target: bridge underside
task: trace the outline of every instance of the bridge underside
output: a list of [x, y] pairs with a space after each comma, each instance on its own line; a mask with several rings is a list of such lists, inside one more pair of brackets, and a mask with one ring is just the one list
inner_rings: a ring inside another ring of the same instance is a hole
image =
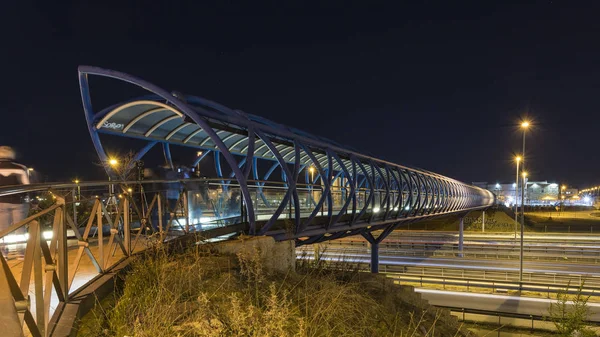
[[[240, 221], [248, 223], [249, 235], [271, 235], [277, 240], [295, 240], [298, 245], [319, 242], [358, 234], [375, 239], [370, 232], [384, 230], [382, 235], [405, 223], [452, 214], [458, 214], [491, 206], [495, 198], [490, 192], [429, 171], [407, 167], [377, 159], [332, 141], [237, 110], [232, 109], [200, 97], [171, 93], [150, 83], [127, 74], [83, 65], [79, 70], [80, 85], [86, 119], [91, 136], [101, 161], [107, 163], [109, 158], [99, 135], [107, 135], [145, 140], [147, 145], [137, 150], [133, 160], [140, 160], [154, 147], [161, 147], [167, 164], [175, 168], [171, 156], [171, 146], [186, 147], [190, 152], [186, 166], [197, 167], [204, 159], [212, 157], [217, 178], [221, 180], [219, 205], [240, 205], [238, 213]], [[148, 90], [148, 95], [117, 103], [97, 111], [93, 109], [89, 81], [90, 76], [109, 77]], [[223, 207], [214, 214], [225, 214], [229, 212]], [[109, 173], [115, 177], [117, 172], [108, 168]]]

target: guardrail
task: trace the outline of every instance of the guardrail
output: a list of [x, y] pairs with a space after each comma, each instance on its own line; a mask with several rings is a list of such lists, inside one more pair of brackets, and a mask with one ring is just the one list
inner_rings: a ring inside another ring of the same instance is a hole
[[[419, 249], [417, 244], [414, 249], [400, 249], [382, 245], [380, 248], [380, 253], [382, 257], [389, 256], [410, 256], [433, 257], [465, 257], [489, 259], [519, 259], [519, 254], [518, 250], [501, 249], [491, 249], [487, 250], [470, 248], [465, 244], [463, 252], [461, 252], [450, 244], [442, 249], [435, 249], [431, 248]], [[600, 263], [600, 251], [597, 249], [576, 250], [544, 249], [538, 250], [529, 248], [523, 251], [525, 260], [539, 261], [586, 262], [595, 264]], [[331, 241], [332, 243], [327, 243], [326, 250], [330, 252], [357, 253], [368, 253], [368, 242], [354, 242], [347, 248], [342, 248], [347, 244], [333, 243], [336, 241]], [[564, 254], [568, 252], [572, 254]]]
[[[435, 277], [452, 277], [475, 280], [500, 281], [511, 281], [515, 282], [519, 281], [519, 275], [518, 271], [468, 270], [457, 268], [422, 267], [396, 266], [383, 266], [383, 272], [397, 273]], [[523, 272], [523, 282], [537, 282], [545, 284], [556, 285], [576, 284], [580, 284], [584, 282], [589, 286], [600, 287], [600, 277], [588, 276], [577, 274], [575, 275], [566, 273], [562, 274], [556, 273], [551, 273]]]
[[[519, 283], [519, 271], [470, 270], [458, 268], [440, 267], [426, 267], [394, 265], [386, 265], [384, 264], [380, 266], [380, 272], [387, 274], [404, 275], [415, 277], [446, 279], [467, 280], [474, 282], [481, 281], [515, 283]], [[573, 276], [572, 274], [523, 272], [523, 283], [534, 284], [539, 284], [545, 286], [553, 286], [564, 287], [568, 285], [577, 286], [583, 283], [589, 288], [596, 288], [600, 289], [600, 277], [596, 276], [589, 276], [578, 274]], [[369, 270], [370, 264], [365, 262], [357, 261], [353, 258], [345, 257], [328, 258], [325, 251], [318, 253], [320, 259], [327, 259], [344, 263], [349, 263], [359, 270]], [[297, 258], [311, 259], [314, 258], [314, 253], [306, 250], [297, 252]]]
[[[447, 242], [429, 242], [411, 241], [391, 242], [384, 240], [380, 245], [380, 249], [388, 248], [389, 249], [416, 249], [432, 251], [442, 250], [459, 251], [458, 242], [449, 241]], [[590, 246], [583, 245], [577, 246], [542, 246], [534, 244], [524, 246], [524, 252], [550, 253], [555, 252], [585, 254], [589, 254], [592, 256], [600, 256], [600, 250], [598, 250], [598, 242]], [[477, 251], [486, 249], [492, 252], [520, 252], [520, 247], [518, 243], [507, 244], [503, 243], [485, 244], [481, 243], [465, 242], [462, 251], [473, 250]], [[329, 241], [325, 244], [333, 246], [367, 246], [368, 242], [364, 240], [349, 240], [337, 240]]]
[[438, 278], [416, 275], [394, 274], [388, 273], [386, 276], [400, 282], [418, 284], [422, 287], [427, 284], [436, 285], [443, 285], [444, 290], [448, 286], [453, 286], [466, 287], [468, 292], [472, 288], [477, 288], [492, 289], [492, 292], [513, 290], [546, 293], [548, 298], [550, 298], [550, 294], [559, 293], [575, 294], [580, 293], [584, 295], [600, 295], [600, 287], [590, 287], [584, 283], [582, 288], [580, 289], [581, 284], [547, 285], [549, 284], [530, 282], [517, 282], [495, 281], [491, 280], [485, 281], [446, 277]]
[[[474, 314], [487, 316], [498, 317], [498, 325], [501, 326], [501, 318], [509, 318], [526, 320], [531, 322], [531, 330], [534, 330], [535, 328], [534, 322], [546, 322], [550, 321], [548, 316], [524, 314], [505, 312], [474, 309], [450, 306], [437, 306], [435, 307], [447, 309], [451, 311], [462, 315], [461, 319], [464, 323], [464, 321], [468, 321], [465, 316], [467, 314]], [[595, 321], [586, 320], [585, 323], [589, 325], [597, 325], [600, 323]]]

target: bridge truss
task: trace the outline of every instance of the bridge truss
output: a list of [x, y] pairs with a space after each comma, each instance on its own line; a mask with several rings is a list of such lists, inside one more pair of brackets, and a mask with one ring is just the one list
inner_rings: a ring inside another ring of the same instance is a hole
[[[430, 218], [488, 208], [494, 203], [494, 195], [486, 190], [431, 172], [400, 165], [375, 158], [327, 139], [238, 110], [234, 110], [204, 98], [169, 92], [153, 84], [128, 74], [89, 66], [79, 66], [79, 79], [84, 111], [90, 135], [101, 161], [106, 163], [109, 158], [100, 138], [101, 134], [146, 140], [147, 144], [135, 153], [135, 159], [141, 159], [152, 148], [158, 145], [162, 146], [166, 162], [172, 166], [171, 145], [195, 148], [203, 153], [189, 158], [188, 165], [194, 167], [210, 155], [214, 158], [216, 176], [239, 191], [243, 205], [242, 220], [248, 224], [248, 233], [252, 235], [269, 235], [278, 240], [295, 240], [297, 245], [309, 244], [359, 234], [376, 244], [392, 231], [403, 224]], [[148, 91], [148, 95], [127, 100], [97, 111], [93, 109], [89, 80], [93, 75], [127, 82]]]

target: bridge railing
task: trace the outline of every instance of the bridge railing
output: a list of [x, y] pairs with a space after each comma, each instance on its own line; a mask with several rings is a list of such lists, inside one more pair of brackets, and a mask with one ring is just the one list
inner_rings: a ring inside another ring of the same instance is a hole
[[[0, 244], [2, 248], [0, 278], [0, 305], [3, 309], [2, 318], [13, 335], [47, 336], [53, 309], [61, 302], [68, 303], [71, 296], [92, 279], [101, 275], [134, 253], [153, 245], [157, 245], [187, 233], [247, 222], [247, 215], [239, 184], [220, 179], [205, 179], [89, 182], [85, 183], [56, 183], [9, 187], [0, 189], [0, 196], [12, 195], [20, 196], [29, 214], [26, 218], [13, 223], [0, 223]], [[268, 220], [288, 191], [284, 183], [256, 181], [250, 189], [254, 198], [255, 220]], [[308, 216], [315, 208], [323, 192], [322, 186], [299, 184], [296, 188], [300, 196], [298, 205], [290, 201], [287, 211], [280, 214], [279, 219], [293, 219], [297, 205], [302, 217]], [[341, 187], [333, 189], [332, 198], [321, 205], [320, 216], [331, 205], [332, 210], [340, 210], [348, 197], [348, 190]], [[377, 191], [360, 189], [356, 191], [359, 208], [368, 200], [368, 193], [381, 193]]]
[[[235, 198], [235, 186], [208, 179], [199, 179], [183, 183], [179, 181], [149, 181], [40, 184], [0, 189], [0, 195], [20, 196], [23, 203], [17, 206], [27, 210], [29, 216], [12, 223], [0, 223], [0, 245], [2, 249], [0, 256], [0, 319], [7, 329], [5, 333], [11, 336], [27, 335], [38, 336], [50, 336], [49, 325], [53, 309], [61, 302], [68, 303], [72, 295], [92, 279], [107, 272], [118, 263], [151, 245], [157, 245], [187, 233], [239, 223], [241, 219], [241, 201]], [[201, 184], [192, 190], [186, 190], [193, 184]]]
[[[432, 202], [426, 206], [417, 204], [416, 194], [372, 188], [349, 188], [347, 184], [324, 186], [320, 184], [295, 184], [294, 191], [298, 198], [290, 198], [289, 187], [285, 182], [249, 180], [248, 192], [252, 200], [253, 219], [249, 219], [248, 208], [240, 187], [234, 179], [217, 178], [207, 179], [116, 181], [40, 184], [0, 188], [0, 196], [18, 195], [29, 210], [28, 217], [13, 223], [0, 223], [0, 245], [2, 245], [0, 283], [1, 306], [7, 311], [3, 316], [11, 319], [8, 325], [15, 329], [23, 328], [33, 335], [45, 336], [49, 334], [48, 327], [53, 308], [60, 302], [68, 303], [70, 296], [87, 282], [109, 270], [135, 252], [189, 233], [251, 222], [274, 222], [273, 231], [292, 232], [299, 227], [289, 224], [307, 218], [314, 220], [311, 225], [325, 228], [331, 224], [333, 214], [342, 223], [379, 221], [387, 219], [391, 213], [409, 215], [436, 214], [438, 205]], [[419, 207], [419, 213], [412, 213], [411, 207]]]

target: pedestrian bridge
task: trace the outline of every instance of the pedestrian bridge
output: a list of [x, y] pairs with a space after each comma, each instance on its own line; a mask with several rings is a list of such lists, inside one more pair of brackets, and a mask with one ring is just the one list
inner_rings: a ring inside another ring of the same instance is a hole
[[[208, 236], [225, 238], [236, 233], [270, 236], [279, 241], [294, 240], [297, 246], [361, 234], [372, 244], [372, 270], [376, 271], [379, 242], [395, 229], [412, 222], [488, 208], [495, 202], [490, 192], [435, 173], [381, 160], [329, 140], [197, 97], [167, 91], [131, 75], [83, 65], [79, 70], [79, 79], [86, 122], [95, 148], [111, 181], [43, 184], [0, 189], [0, 195], [21, 194], [32, 202], [31, 216], [0, 232], [5, 248], [0, 271], [0, 316], [8, 334], [54, 335], [60, 328], [60, 319], [72, 313], [90, 280], [96, 280], [145, 247], [204, 233]], [[94, 77], [132, 86], [145, 92], [140, 96], [98, 107], [92, 105]], [[204, 177], [179, 177], [169, 180], [156, 180], [142, 176], [142, 161], [149, 163], [157, 151], [173, 171], [179, 167], [202, 168]], [[129, 151], [128, 146], [138, 146], [130, 155], [116, 155]], [[175, 154], [188, 161], [175, 161]], [[119, 144], [117, 149], [103, 144]]]
[[[215, 177], [236, 187], [223, 186], [241, 199], [241, 219], [248, 224], [248, 234], [273, 236], [278, 240], [296, 240], [298, 245], [383, 230], [390, 231], [406, 222], [489, 207], [495, 199], [490, 192], [435, 173], [381, 160], [321, 137], [216, 103], [200, 97], [171, 92], [136, 77], [115, 71], [86, 66], [80, 66], [79, 77], [84, 111], [91, 138], [101, 161], [107, 164], [110, 160], [100, 136], [122, 137], [141, 140], [147, 143], [136, 151], [132, 161], [140, 160], [154, 147], [161, 146], [167, 164], [174, 168], [171, 152], [171, 147], [185, 147], [188, 151], [187, 166], [196, 167], [210, 155], [215, 167]], [[105, 107], [93, 107], [90, 81], [95, 77], [107, 78], [144, 89], [147, 94]], [[107, 165], [110, 174], [115, 175], [114, 170]], [[283, 229], [280, 219], [287, 219]]]

